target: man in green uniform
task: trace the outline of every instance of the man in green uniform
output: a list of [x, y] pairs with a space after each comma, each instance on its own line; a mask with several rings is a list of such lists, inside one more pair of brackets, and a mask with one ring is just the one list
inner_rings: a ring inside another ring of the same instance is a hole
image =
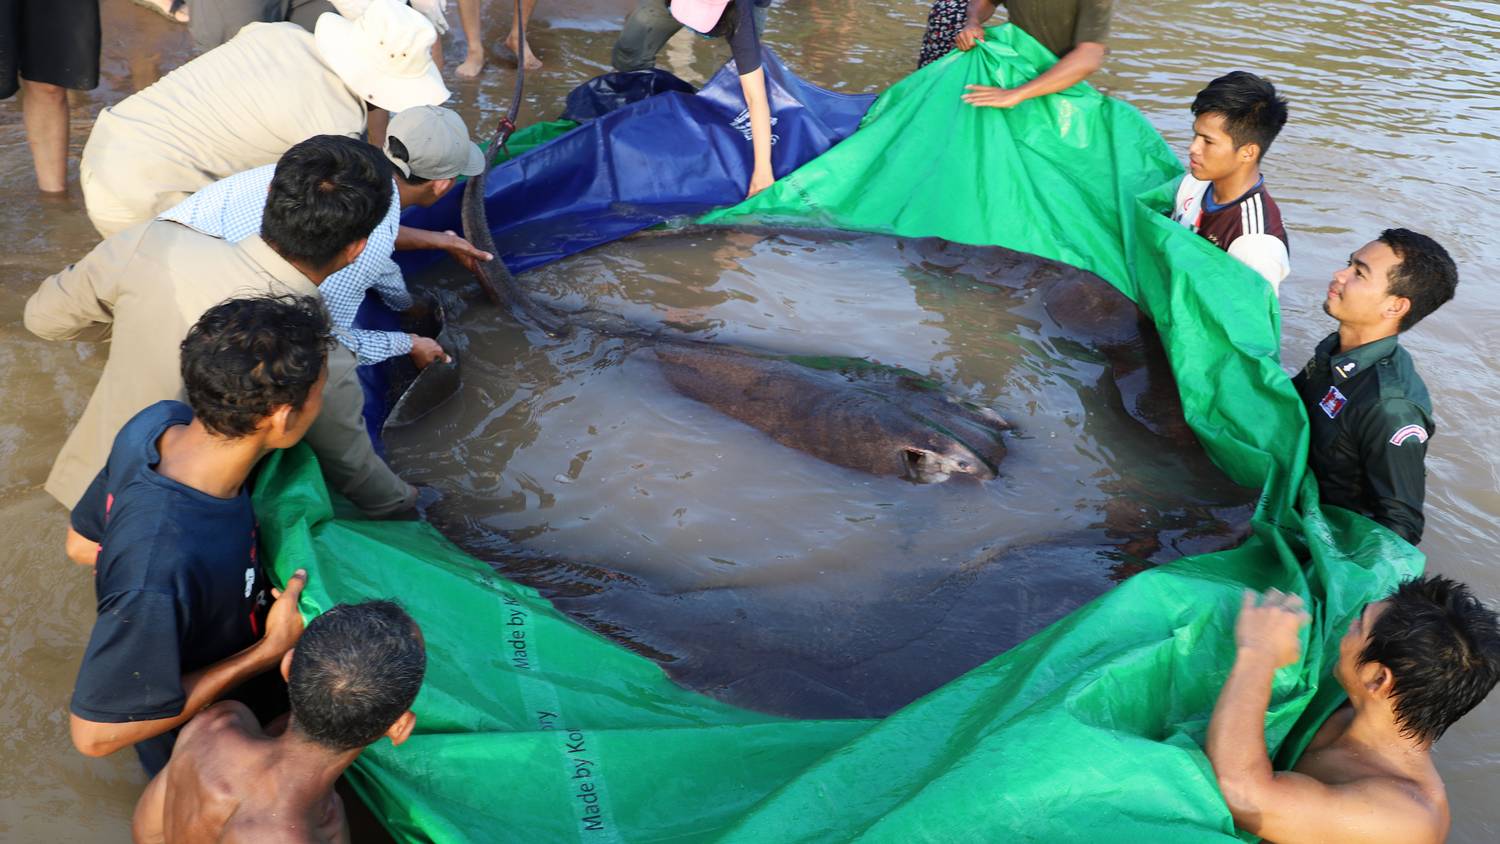
[[1446, 251], [1429, 237], [1404, 229], [1389, 229], [1351, 255], [1347, 267], [1334, 274], [1323, 308], [1340, 323], [1338, 330], [1319, 344], [1312, 359], [1292, 381], [1308, 409], [1311, 425], [1309, 465], [1318, 480], [1321, 501], [1366, 514], [1415, 545], [1422, 538], [1426, 443], [1434, 431], [1429, 394], [1408, 353], [1398, 344], [1398, 336], [1453, 297], [1458, 280], [1456, 266]]

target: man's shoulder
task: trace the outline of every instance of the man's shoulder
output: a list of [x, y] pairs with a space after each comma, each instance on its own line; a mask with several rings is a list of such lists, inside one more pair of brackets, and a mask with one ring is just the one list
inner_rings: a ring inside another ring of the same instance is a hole
[[212, 705], [189, 721], [177, 738], [167, 770], [167, 787], [178, 794], [191, 794], [192, 816], [169, 818], [174, 829], [179, 823], [194, 831], [217, 830], [219, 841], [241, 808], [245, 791], [257, 787], [255, 782], [260, 769], [257, 751], [264, 734], [250, 709], [238, 701], [221, 701]]
[[[276, 165], [269, 164], [242, 171], [219, 180], [201, 189], [161, 214], [160, 219], [179, 223], [200, 233], [229, 240], [238, 240], [245, 234], [259, 232], [260, 220]], [[243, 232], [230, 231], [231, 228], [243, 229]]]
[[1397, 344], [1391, 354], [1378, 362], [1374, 368], [1379, 391], [1379, 406], [1384, 412], [1395, 415], [1409, 414], [1413, 407], [1425, 417], [1432, 413], [1432, 405], [1430, 395], [1423, 379], [1416, 367], [1412, 357], [1403, 346]]
[[155, 455], [157, 440], [168, 427], [191, 422], [192, 410], [180, 401], [164, 400], [155, 403], [138, 412], [124, 424], [114, 438], [107, 461], [113, 488], [111, 496], [124, 489]]
[[122, 428], [116, 438], [116, 445], [148, 444], [156, 439], [165, 428], [172, 425], [187, 424], [192, 421], [193, 415], [191, 408], [183, 402], [175, 400], [161, 400], [137, 412]]
[[1286, 242], [1288, 239], [1279, 205], [1274, 199], [1266, 185], [1262, 183], [1252, 195], [1257, 198], [1255, 211], [1260, 215], [1258, 230], [1264, 233], [1272, 235]]
[[179, 736], [174, 753], [178, 756], [190, 756], [206, 752], [217, 752], [218, 746], [227, 741], [236, 743], [265, 737], [257, 719], [248, 706], [236, 700], [222, 700], [211, 705], [196, 716], [183, 728]]
[[173, 260], [168, 262], [168, 266], [175, 266], [175, 261], [183, 256], [229, 254], [234, 250], [232, 244], [215, 234], [175, 220], [156, 218], [145, 224], [143, 235], [139, 241], [139, 252], [159, 256], [170, 253]]
[[[1428, 764], [1425, 770], [1412, 770], [1404, 763], [1396, 764], [1378, 755], [1373, 757], [1363, 750], [1352, 750], [1336, 737], [1333, 741], [1314, 744], [1294, 767], [1293, 772], [1313, 779], [1329, 790], [1327, 810], [1341, 815], [1352, 811], [1364, 815], [1378, 808], [1380, 825], [1388, 833], [1384, 840], [1417, 841], [1441, 841], [1449, 823], [1449, 811], [1445, 788], [1435, 768]], [[1342, 731], [1353, 717], [1349, 712], [1335, 728]], [[1336, 712], [1331, 721], [1341, 716]]]

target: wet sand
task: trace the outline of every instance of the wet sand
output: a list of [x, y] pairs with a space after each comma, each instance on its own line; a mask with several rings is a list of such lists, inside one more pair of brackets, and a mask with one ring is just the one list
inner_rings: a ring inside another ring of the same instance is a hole
[[[1205, 81], [1229, 69], [1251, 68], [1272, 78], [1292, 100], [1293, 118], [1266, 160], [1267, 179], [1292, 231], [1293, 274], [1282, 286], [1285, 365], [1295, 370], [1332, 325], [1319, 309], [1329, 276], [1349, 252], [1390, 224], [1430, 232], [1452, 249], [1463, 274], [1458, 299], [1405, 338], [1433, 395], [1439, 429], [1429, 452], [1428, 569], [1466, 580], [1492, 600], [1500, 591], [1491, 545], [1500, 525], [1500, 433], [1492, 419], [1500, 400], [1500, 335], [1492, 329], [1500, 315], [1500, 240], [1486, 201], [1500, 191], [1500, 107], [1492, 80], [1500, 76], [1500, 15], [1491, 3], [1469, 0], [1420, 5], [1351, 2], [1234, 4], [1141, 0], [1117, 8], [1111, 54], [1098, 86], [1133, 103], [1181, 150], [1188, 140], [1188, 100]], [[70, 749], [65, 708], [93, 613], [92, 584], [61, 555], [64, 514], [40, 489], [52, 457], [85, 402], [102, 360], [98, 349], [38, 342], [20, 327], [21, 305], [42, 277], [86, 252], [95, 241], [76, 194], [64, 201], [36, 199], [17, 105], [0, 105], [0, 226], [9, 247], [0, 256], [0, 382], [13, 407], [0, 424], [0, 536], [13, 550], [0, 578], [0, 655], [8, 677], [0, 692], [9, 764], [0, 775], [0, 840], [119, 841], [128, 837], [128, 816], [144, 779], [129, 754], [89, 761]], [[913, 67], [927, 4], [908, 1], [876, 8], [848, 0], [792, 0], [772, 11], [767, 41], [805, 78], [847, 92], [879, 90]], [[607, 68], [610, 43], [629, 0], [542, 3], [533, 21], [535, 49], [548, 68], [529, 77], [523, 123], [555, 117], [569, 88]], [[74, 97], [73, 169], [93, 114], [186, 59], [188, 33], [122, 0], [104, 0], [104, 79], [99, 90]], [[1450, 731], [1435, 752], [1454, 810], [1453, 842], [1488, 842], [1500, 837], [1500, 810], [1491, 799], [1500, 752], [1500, 699], [1492, 698]], [[464, 50], [455, 15], [446, 62], [456, 109], [486, 125], [502, 112], [513, 76], [495, 61], [476, 83], [451, 78]], [[663, 65], [689, 81], [704, 81], [723, 59], [713, 44], [686, 36], [663, 52]], [[490, 4], [486, 14], [487, 43], [499, 44], [509, 27], [505, 4]], [[678, 266], [663, 259], [646, 271], [679, 276]]]

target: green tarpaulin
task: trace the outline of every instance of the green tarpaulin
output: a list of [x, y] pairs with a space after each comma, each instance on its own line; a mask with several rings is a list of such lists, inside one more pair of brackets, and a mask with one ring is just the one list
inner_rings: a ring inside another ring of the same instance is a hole
[[502, 580], [419, 522], [367, 522], [336, 515], [308, 451], [283, 452], [263, 471], [255, 503], [278, 579], [307, 567], [306, 611], [377, 597], [397, 597], [421, 623], [431, 656], [414, 738], [400, 748], [383, 741], [367, 750], [350, 774], [357, 789], [399, 839], [443, 841], [1203, 841], [1235, 834], [1199, 743], [1233, 653], [1233, 616], [1242, 587], [1278, 587], [1308, 597], [1315, 613], [1306, 657], [1278, 674], [1267, 736], [1282, 763], [1293, 758], [1341, 696], [1327, 675], [1339, 637], [1362, 605], [1421, 568], [1420, 553], [1367, 520], [1339, 510], [1318, 513], [1315, 485], [1304, 471], [1307, 419], [1278, 362], [1279, 322], [1275, 296], [1259, 276], [1163, 216], [1181, 167], [1137, 111], [1084, 85], [1007, 110], [970, 108], [959, 100], [965, 83], [1016, 85], [1055, 59], [1014, 27], [1002, 27], [976, 50], [948, 56], [896, 85], [875, 103], [858, 133], [749, 202], [711, 216], [711, 221], [814, 225], [997, 245], [1057, 259], [1095, 272], [1138, 301], [1155, 319], [1170, 354], [1188, 419], [1220, 466], [1236, 481], [1264, 487], [1251, 538], [1236, 550], [1186, 559], [1136, 576], [1028, 641], [882, 721], [787, 721], [733, 709], [673, 686], [657, 667], [565, 619], [529, 589]]

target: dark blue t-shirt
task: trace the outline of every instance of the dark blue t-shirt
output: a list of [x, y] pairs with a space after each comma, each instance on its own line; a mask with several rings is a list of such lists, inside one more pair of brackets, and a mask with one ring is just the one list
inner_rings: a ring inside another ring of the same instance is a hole
[[[189, 424], [193, 412], [179, 401], [161, 401], [136, 414], [117, 435], [108, 461], [71, 514], [73, 529], [101, 544], [96, 566], [97, 619], [81, 665], [71, 704], [72, 713], [90, 721], [110, 723], [160, 719], [178, 715], [187, 701], [180, 678], [250, 647], [261, 637], [270, 598], [267, 581], [256, 559], [256, 526], [247, 489], [230, 499], [217, 498], [158, 474], [158, 441], [169, 426]], [[166, 763], [176, 731], [135, 745], [143, 763], [152, 774]]]

